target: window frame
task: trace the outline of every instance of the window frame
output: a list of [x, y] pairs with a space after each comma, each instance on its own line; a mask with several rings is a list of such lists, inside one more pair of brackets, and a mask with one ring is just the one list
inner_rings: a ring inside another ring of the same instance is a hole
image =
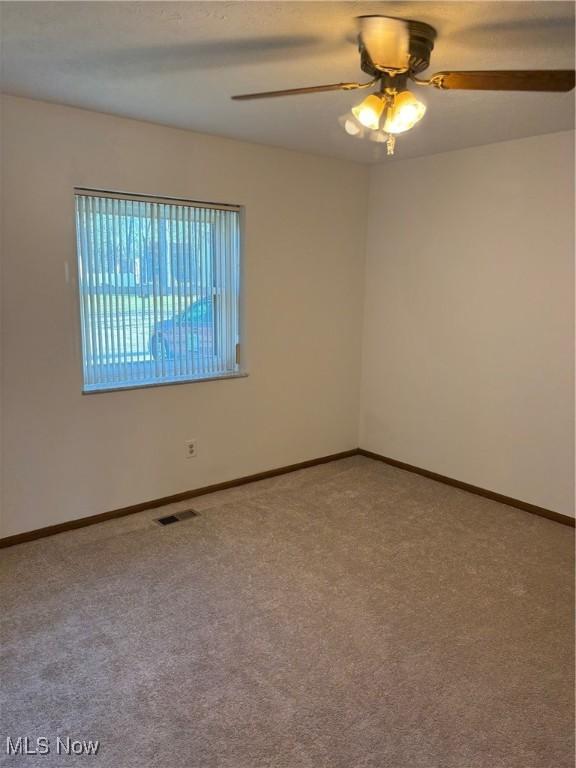
[[[232, 204], [200, 201], [181, 197], [126, 192], [80, 186], [74, 186], [72, 192], [72, 211], [74, 246], [73, 280], [76, 297], [76, 337], [81, 386], [80, 390], [82, 395], [94, 395], [181, 385], [246, 378], [249, 374], [245, 365], [245, 331], [244, 310], [245, 266], [245, 206], [241, 204]], [[216, 375], [209, 375], [177, 380], [162, 380], [140, 383], [135, 382], [91, 389], [86, 389], [84, 374], [84, 350], [82, 338], [82, 295], [80, 279], [80, 254], [78, 246], [78, 236], [76, 206], [76, 200], [79, 195], [84, 196], [107, 197], [115, 199], [171, 205], [184, 205], [209, 209], [234, 211], [238, 213], [239, 237], [238, 268], [238, 298], [237, 317], [238, 339], [236, 350], [237, 371]], [[66, 264], [66, 274], [69, 274], [68, 264]]]

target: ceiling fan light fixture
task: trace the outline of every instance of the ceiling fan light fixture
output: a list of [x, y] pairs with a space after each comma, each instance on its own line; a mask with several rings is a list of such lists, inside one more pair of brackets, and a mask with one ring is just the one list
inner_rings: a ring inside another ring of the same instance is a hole
[[383, 127], [384, 131], [390, 134], [397, 134], [402, 133], [414, 127], [423, 117], [426, 111], [426, 106], [409, 91], [404, 91], [395, 95], [393, 103], [388, 109]]
[[364, 127], [374, 131], [378, 130], [381, 118], [386, 105], [386, 101], [384, 97], [378, 94], [370, 94], [359, 104], [351, 109], [354, 116]]
[[236, 100], [246, 100], [363, 89], [379, 88], [379, 92], [370, 94], [346, 114], [339, 117], [338, 121], [347, 134], [355, 139], [371, 141], [386, 146], [388, 154], [393, 154], [397, 136], [413, 128], [423, 117], [427, 106], [406, 89], [407, 81], [441, 90], [468, 90], [473, 91], [562, 93], [573, 90], [576, 84], [576, 73], [575, 69], [523, 70], [494, 70], [468, 71], [452, 70], [437, 72], [424, 79], [417, 76], [428, 69], [437, 33], [429, 24], [415, 20], [396, 18], [378, 14], [357, 16], [359, 30], [358, 43], [361, 70], [373, 78], [367, 82], [343, 82], [231, 96]]

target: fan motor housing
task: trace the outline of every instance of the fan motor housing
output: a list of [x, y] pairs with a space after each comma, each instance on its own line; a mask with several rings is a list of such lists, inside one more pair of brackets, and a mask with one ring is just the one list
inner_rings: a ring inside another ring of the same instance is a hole
[[[410, 55], [409, 64], [409, 72], [416, 74], [421, 72], [429, 67], [431, 53], [434, 47], [434, 42], [437, 34], [435, 29], [429, 25], [419, 21], [407, 20], [409, 28], [410, 41], [409, 46]], [[374, 77], [378, 77], [382, 74], [382, 70], [376, 68], [370, 58], [360, 39], [359, 44], [359, 48], [361, 56], [361, 69], [368, 74]]]

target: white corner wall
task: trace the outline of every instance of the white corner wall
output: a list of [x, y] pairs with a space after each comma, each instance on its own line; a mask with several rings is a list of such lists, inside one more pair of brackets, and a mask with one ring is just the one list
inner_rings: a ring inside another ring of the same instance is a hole
[[574, 515], [574, 133], [563, 132], [383, 165], [372, 168], [369, 209], [360, 426], [360, 445], [365, 449], [567, 515]]
[[[356, 447], [366, 203], [368, 169], [355, 164], [228, 140], [26, 99], [2, 97], [3, 285], [3, 417], [4, 481], [2, 537]], [[248, 378], [82, 396], [76, 286], [65, 274], [74, 274], [75, 242], [72, 192], [74, 185], [245, 205], [245, 335]], [[193, 460], [184, 458], [184, 440], [196, 437], [200, 454]]]

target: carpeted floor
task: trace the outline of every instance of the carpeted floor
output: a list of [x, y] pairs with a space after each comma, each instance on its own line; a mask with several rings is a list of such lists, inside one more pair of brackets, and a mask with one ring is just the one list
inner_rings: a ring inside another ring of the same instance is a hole
[[[567, 527], [363, 458], [356, 457], [3, 550], [3, 603], [2, 730], [9, 736], [49, 736], [54, 751], [57, 736], [100, 740], [98, 756], [7, 757], [4, 735], [0, 749], [5, 766], [137, 768], [573, 768], [573, 531]], [[163, 528], [152, 522], [157, 516], [193, 506], [201, 516]]]

